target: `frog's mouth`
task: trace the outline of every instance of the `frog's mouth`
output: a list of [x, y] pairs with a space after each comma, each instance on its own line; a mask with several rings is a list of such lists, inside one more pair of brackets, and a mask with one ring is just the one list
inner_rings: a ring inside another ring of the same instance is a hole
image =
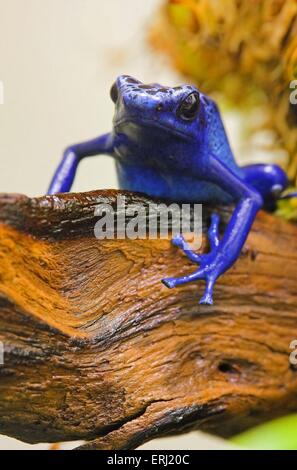
[[143, 129], [150, 130], [155, 129], [159, 129], [163, 130], [168, 133], [172, 136], [179, 137], [185, 140], [194, 140], [193, 135], [182, 130], [178, 129], [172, 125], [161, 122], [156, 119], [150, 119], [139, 116], [131, 117], [133, 116], [114, 120], [114, 128], [117, 132], [125, 134], [128, 130], [130, 134], [133, 129], [139, 132]]

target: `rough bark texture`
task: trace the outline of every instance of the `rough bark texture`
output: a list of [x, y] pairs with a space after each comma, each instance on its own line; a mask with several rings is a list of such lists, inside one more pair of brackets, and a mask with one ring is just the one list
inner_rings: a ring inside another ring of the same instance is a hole
[[[162, 435], [197, 428], [227, 436], [262, 421], [297, 409], [297, 372], [289, 362], [290, 342], [297, 337], [297, 227], [265, 213], [259, 214], [240, 258], [232, 269], [219, 280], [215, 292], [215, 305], [211, 307], [197, 304], [203, 289], [203, 281], [168, 291], [160, 282], [160, 278], [190, 272], [195, 268], [168, 240], [96, 240], [93, 231], [95, 222], [94, 207], [102, 201], [115, 204], [117, 191], [99, 191], [90, 193], [62, 195], [32, 199], [16, 195], [0, 196], [0, 339], [5, 346], [4, 365], [0, 366], [0, 432], [32, 443], [84, 439], [90, 442], [83, 448], [102, 449], [131, 449], [150, 439]], [[149, 200], [141, 195], [126, 193], [128, 202], [148, 204]], [[223, 220], [227, 220], [229, 211], [225, 209], [221, 212]], [[210, 212], [204, 209], [206, 223]]]

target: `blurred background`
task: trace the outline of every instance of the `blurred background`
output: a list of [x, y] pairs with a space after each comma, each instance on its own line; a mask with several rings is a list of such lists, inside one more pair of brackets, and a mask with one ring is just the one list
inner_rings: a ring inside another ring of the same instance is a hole
[[[193, 51], [180, 49], [179, 37], [172, 33], [172, 25], [193, 45], [197, 25], [192, 19], [189, 9], [174, 11], [168, 26], [168, 18], [155, 22], [166, 0], [110, 0], [106, 2], [95, 0], [0, 0], [0, 97], [2, 101], [0, 108], [0, 192], [12, 192], [35, 196], [44, 194], [65, 147], [70, 144], [94, 137], [110, 130], [114, 107], [109, 97], [110, 86], [118, 74], [129, 74], [145, 82], [158, 82], [167, 85], [177, 85], [188, 80], [198, 84], [203, 81], [205, 88], [215, 92], [224, 86], [220, 73], [216, 74], [202, 55], [193, 70]], [[260, 125], [261, 112], [254, 113], [246, 110], [244, 114], [221, 101], [229, 137], [237, 159], [242, 162], [273, 160], [285, 165], [288, 155], [281, 147], [272, 151], [266, 147], [271, 141], [271, 130], [263, 129], [256, 133], [246, 146], [242, 138], [247, 120]], [[101, 156], [97, 158], [85, 159], [80, 165], [73, 189], [79, 191], [117, 187], [114, 164], [110, 158]], [[186, 436], [147, 444], [145, 448], [217, 448], [229, 446], [222, 441], [197, 433]], [[0, 438], [0, 449], [33, 447], [5, 437]], [[211, 56], [208, 50], [207, 57], [211, 58], [213, 64], [225, 64], [229, 69], [221, 72], [242, 73], [238, 66], [232, 71], [231, 63]], [[227, 20], [233, 19], [237, 23], [238, 13], [230, 7], [243, 2], [230, 1]], [[243, 88], [233, 97], [238, 103], [250, 90]], [[239, 50], [231, 50], [234, 57], [243, 52], [237, 34], [235, 40]], [[223, 8], [218, 21], [222, 31], [224, 12]], [[272, 30], [277, 41], [279, 27], [275, 26]], [[213, 78], [210, 83], [202, 79], [211, 73]], [[171, 4], [191, 4], [196, 2], [175, 1]], [[157, 53], [152, 44], [159, 50], [168, 50], [166, 54]], [[47, 444], [40, 444], [34, 448], [49, 448]], [[215, 3], [218, 10], [221, 2], [205, 2], [200, 4]], [[259, 101], [266, 102], [263, 94], [259, 93]], [[214, 42], [213, 47], [217, 54], [219, 49]], [[297, 140], [294, 136], [292, 141], [296, 147]], [[247, 62], [252, 71], [253, 62]], [[195, 18], [202, 12], [197, 10]], [[281, 3], [295, 4], [290, 1]]]
[[[181, 79], [164, 63], [164, 59], [152, 53], [147, 43], [148, 30], [160, 1], [114, 0], [107, 2], [92, 0], [0, 0], [0, 79], [3, 83], [4, 93], [4, 104], [0, 105], [0, 191], [23, 193], [32, 196], [44, 194], [65, 146], [110, 131], [113, 112], [113, 105], [108, 95], [111, 85], [118, 74], [130, 74], [148, 82], [158, 80], [167, 84], [176, 84]], [[117, 187], [113, 161], [106, 157], [85, 160], [80, 166], [73, 191]]]

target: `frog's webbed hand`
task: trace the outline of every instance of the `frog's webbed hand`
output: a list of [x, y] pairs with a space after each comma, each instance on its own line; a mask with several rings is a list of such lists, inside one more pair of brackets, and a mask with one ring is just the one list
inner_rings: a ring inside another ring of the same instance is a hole
[[161, 280], [167, 287], [172, 288], [185, 283], [199, 279], [206, 279], [206, 287], [204, 296], [201, 298], [200, 303], [211, 304], [213, 303], [212, 297], [215, 280], [214, 276], [207, 276], [206, 269], [208, 264], [211, 260], [211, 256], [217, 251], [219, 244], [219, 225], [220, 219], [218, 214], [213, 213], [211, 217], [211, 224], [208, 231], [208, 238], [211, 250], [209, 254], [196, 254], [189, 246], [182, 235], [178, 235], [172, 239], [172, 243], [176, 246], [182, 249], [185, 254], [191, 261], [200, 265], [200, 269], [190, 275], [179, 278], [168, 278]]
[[176, 286], [200, 279], [204, 279], [206, 282], [205, 292], [199, 303], [208, 304], [213, 304], [213, 290], [216, 280], [222, 274], [235, 262], [239, 255], [247, 237], [255, 217], [258, 211], [263, 204], [263, 200], [259, 193], [249, 186], [215, 157], [211, 157], [210, 171], [208, 176], [208, 180], [216, 184], [233, 196], [234, 200], [238, 201], [236, 207], [228, 224], [222, 239], [219, 239], [218, 229], [219, 221], [217, 214], [213, 216], [211, 225], [208, 233], [211, 250], [208, 254], [196, 255], [194, 253], [188, 254], [184, 240], [173, 243], [181, 247], [191, 260], [200, 264], [199, 269], [190, 275], [177, 278], [167, 278], [162, 281], [167, 287], [172, 288]]
[[57, 169], [50, 184], [47, 194], [53, 194], [61, 192], [69, 192], [73, 183], [77, 168], [79, 163], [83, 158], [100, 154], [110, 154], [112, 151], [112, 138], [110, 134], [106, 134], [92, 140], [68, 147], [64, 152], [62, 160]]

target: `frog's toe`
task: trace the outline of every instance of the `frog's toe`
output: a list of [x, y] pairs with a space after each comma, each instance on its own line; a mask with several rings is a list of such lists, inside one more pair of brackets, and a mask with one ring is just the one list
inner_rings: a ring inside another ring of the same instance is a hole
[[204, 294], [200, 300], [199, 302], [200, 304], [209, 305], [213, 305], [213, 291], [216, 278], [216, 276], [212, 276], [208, 275], [205, 279], [206, 279], [206, 286]]
[[174, 278], [165, 278], [160, 281], [167, 287], [170, 288], [170, 289], [175, 287], [176, 285], [176, 279]]
[[182, 248], [185, 242], [185, 241], [182, 235], [175, 235], [177, 236], [173, 237], [171, 241], [173, 245], [178, 247]]
[[211, 294], [207, 293], [203, 295], [199, 302], [199, 304], [206, 305], [213, 305], [213, 298]]
[[214, 213], [213, 213], [211, 217], [211, 224], [208, 231], [208, 236], [211, 248], [211, 250], [215, 250], [219, 245], [219, 228], [220, 218], [218, 214]]

